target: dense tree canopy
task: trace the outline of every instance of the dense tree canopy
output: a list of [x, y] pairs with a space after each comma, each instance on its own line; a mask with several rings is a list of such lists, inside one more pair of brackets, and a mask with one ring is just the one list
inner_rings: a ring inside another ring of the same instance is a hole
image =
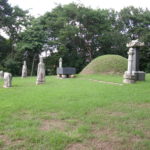
[[[141, 69], [146, 71], [150, 71], [150, 12], [147, 8], [146, 10], [139, 8], [129, 7], [122, 9], [119, 13], [111, 9], [96, 9], [87, 8], [82, 5], [78, 5], [73, 3], [63, 6], [59, 5], [54, 9], [50, 12], [45, 13], [44, 15], [34, 19], [29, 16], [26, 11], [24, 11], [17, 7], [12, 7], [8, 4], [6, 0], [1, 0], [0, 3], [1, 7], [0, 11], [0, 15], [3, 16], [0, 21], [2, 22], [1, 26], [6, 32], [9, 36], [9, 41], [7, 42], [3, 39], [3, 44], [0, 43], [0, 48], [4, 47], [4, 42], [7, 46], [6, 47], [12, 46], [12, 49], [8, 51], [7, 49], [4, 55], [5, 47], [0, 53], [4, 57], [2, 58], [6, 57], [6, 62], [8, 62], [10, 53], [13, 52], [13, 57], [11, 57], [19, 67], [15, 70], [16, 74], [19, 74], [21, 68], [21, 62], [23, 59], [23, 54], [26, 53], [28, 54], [27, 61], [29, 67], [29, 71], [32, 75], [36, 73], [36, 66], [38, 62], [38, 57], [43, 51], [50, 52], [50, 56], [45, 59], [46, 67], [51, 72], [49, 73], [54, 74], [57, 66], [59, 57], [63, 57], [63, 66], [69, 66], [76, 67], [78, 72], [88, 63], [96, 57], [101, 55], [108, 54], [117, 54], [122, 56], [127, 57], [127, 52], [126, 43], [133, 39], [139, 38], [143, 42], [145, 42], [145, 46], [141, 49], [141, 53], [140, 57], [141, 61], [140, 65]], [[3, 67], [10, 66], [5, 63], [1, 63]], [[8, 10], [10, 11], [4, 11], [4, 9]]]

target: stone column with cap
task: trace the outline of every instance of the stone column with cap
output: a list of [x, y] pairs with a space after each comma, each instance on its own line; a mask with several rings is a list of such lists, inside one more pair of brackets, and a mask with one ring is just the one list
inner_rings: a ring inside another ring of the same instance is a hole
[[134, 50], [133, 61], [132, 74], [136, 75], [135, 76], [135, 80], [138, 81], [144, 81], [145, 79], [145, 72], [139, 70], [139, 63], [140, 65], [139, 58], [140, 58], [139, 53], [140, 47], [144, 46], [144, 43], [139, 41], [138, 38], [137, 40], [133, 40], [127, 44], [127, 47], [135, 49]]
[[37, 74], [37, 79], [36, 84], [38, 85], [39, 84], [43, 84], [45, 81], [45, 64], [43, 62], [43, 57], [40, 57], [40, 61], [38, 65]]
[[132, 48], [130, 48], [128, 54], [128, 69], [124, 74], [123, 78], [124, 78], [123, 82], [126, 83], [135, 83], [135, 75], [132, 73], [133, 69], [133, 61], [134, 49]]
[[23, 62], [22, 73], [22, 78], [23, 78], [27, 77], [27, 68], [26, 61]]

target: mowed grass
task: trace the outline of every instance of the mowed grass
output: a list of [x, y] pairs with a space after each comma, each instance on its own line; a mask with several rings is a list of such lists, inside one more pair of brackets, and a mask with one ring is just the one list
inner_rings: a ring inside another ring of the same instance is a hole
[[146, 75], [146, 82], [137, 82], [136, 84], [126, 85], [116, 85], [94, 82], [87, 79], [92, 79], [115, 82], [122, 83], [122, 76], [106, 75], [90, 75], [86, 76], [79, 76], [73, 79], [58, 79], [54, 76], [46, 77], [46, 83], [42, 85], [35, 85], [36, 77], [29, 77], [25, 79], [22, 79], [18, 77], [13, 78], [13, 87], [8, 89], [2, 88], [3, 82], [0, 80], [0, 150], [149, 150], [150, 148], [150, 75]]

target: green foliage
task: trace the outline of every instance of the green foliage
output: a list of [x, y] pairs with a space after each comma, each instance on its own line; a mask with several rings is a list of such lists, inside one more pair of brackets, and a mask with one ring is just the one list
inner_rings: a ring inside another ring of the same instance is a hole
[[20, 62], [19, 62], [14, 59], [10, 57], [9, 59], [8, 57], [4, 63], [5, 70], [8, 72], [10, 72], [14, 75], [13, 76], [20, 74], [21, 73], [17, 71], [20, 70], [21, 66]]
[[106, 55], [98, 57], [92, 61], [82, 70], [81, 74], [98, 74], [102, 73], [109, 74], [123, 74], [124, 72], [127, 68], [127, 59], [122, 57], [123, 56], [115, 55]]
[[10, 18], [11, 18], [12, 11], [12, 7], [8, 4], [8, 0], [0, 0], [0, 28], [7, 26], [7, 22], [8, 23]]
[[[29, 13], [23, 10], [18, 7], [11, 7], [7, 1], [2, 0], [0, 4], [1, 7], [0, 11], [2, 16], [0, 21], [2, 22], [1, 27], [10, 37], [9, 41], [6, 45], [6, 50], [10, 43], [10, 50], [8, 50], [9, 54], [2, 51], [4, 57], [6, 55], [14, 59], [15, 55], [18, 55], [17, 53], [23, 53], [27, 51], [28, 53], [28, 59], [27, 57], [28, 65], [31, 66], [28, 71], [32, 74], [36, 73], [36, 68], [38, 61], [38, 56], [44, 51], [50, 51], [51, 56], [45, 60], [49, 63], [52, 68], [50, 74], [55, 73], [55, 71], [57, 64], [56, 58], [62, 57], [64, 66], [76, 67], [78, 73], [90, 62], [95, 58], [102, 55], [109, 54], [113, 54], [120, 55], [127, 58], [127, 52], [126, 43], [134, 39], [138, 38], [146, 44], [140, 51], [140, 69], [148, 72], [150, 71], [149, 67], [150, 65], [149, 61], [150, 57], [150, 12], [148, 9], [134, 8], [133, 6], [124, 8], [119, 13], [111, 9], [97, 9], [87, 8], [81, 4], [77, 4], [71, 3], [63, 6], [59, 5], [50, 12], [45, 13], [44, 15], [37, 18], [33, 18], [27, 14]], [[22, 61], [23, 57], [19, 54], [20, 57], [18, 61]], [[2, 24], [5, 22], [7, 24]], [[57, 51], [56, 55], [54, 53]]]

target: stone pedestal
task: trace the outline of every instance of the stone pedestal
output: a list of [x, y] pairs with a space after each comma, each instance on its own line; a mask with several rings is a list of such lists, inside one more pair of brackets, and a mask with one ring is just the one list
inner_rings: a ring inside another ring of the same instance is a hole
[[4, 83], [3, 87], [6, 88], [12, 87], [12, 74], [7, 72], [6, 72], [4, 74]]
[[45, 81], [45, 64], [43, 63], [43, 59], [44, 58], [40, 57], [40, 63], [38, 65], [37, 75], [37, 79], [36, 84], [38, 85], [39, 84], [43, 84]]
[[68, 76], [70, 77], [68, 78], [75, 78], [75, 75], [73, 74]]
[[145, 81], [145, 72], [141, 71], [133, 71], [133, 73], [135, 76], [135, 80], [138, 81]]
[[132, 74], [128, 74], [128, 72], [125, 72], [123, 78], [124, 78], [123, 83], [126, 83], [131, 84], [136, 82], [135, 77], [136, 76]]
[[26, 62], [25, 60], [22, 68], [22, 78], [28, 77], [27, 76], [27, 67]]
[[57, 70], [57, 76], [58, 76], [62, 78], [67, 78], [74, 77], [75, 72], [76, 74], [76, 69], [72, 67], [60, 67], [62, 68], [58, 67]]
[[67, 78], [67, 75], [61, 75], [61, 78]]

